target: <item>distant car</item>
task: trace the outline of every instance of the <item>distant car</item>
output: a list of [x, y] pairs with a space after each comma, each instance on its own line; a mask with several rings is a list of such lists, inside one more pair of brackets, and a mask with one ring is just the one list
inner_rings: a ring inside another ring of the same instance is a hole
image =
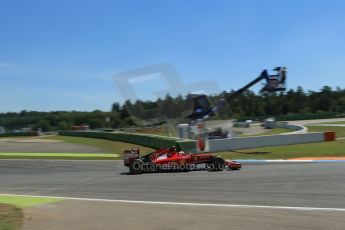
[[203, 169], [197, 166], [204, 165], [206, 170], [213, 171], [221, 171], [226, 169], [233, 170], [237, 170], [241, 168], [241, 164], [237, 162], [233, 161], [227, 161], [220, 157], [214, 154], [210, 153], [195, 154], [191, 153], [186, 153], [182, 151], [177, 151], [175, 147], [171, 147], [173, 148], [160, 149], [148, 154], [141, 157], [139, 156], [140, 150], [138, 149], [130, 149], [124, 151], [124, 165], [129, 168], [130, 173], [135, 174], [140, 174], [146, 172], [178, 171], [187, 171], [201, 169]]
[[252, 122], [247, 122], [251, 120], [248, 120], [244, 122], [235, 122], [233, 123], [233, 127], [246, 128], [250, 128], [250, 126]]
[[268, 118], [266, 119], [265, 119], [261, 126], [267, 129], [271, 129], [275, 128], [275, 122], [276, 124], [275, 118]]

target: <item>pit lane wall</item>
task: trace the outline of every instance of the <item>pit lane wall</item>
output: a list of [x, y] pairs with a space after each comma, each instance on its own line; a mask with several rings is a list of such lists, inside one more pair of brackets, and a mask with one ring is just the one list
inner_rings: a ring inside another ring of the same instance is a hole
[[286, 145], [300, 144], [317, 142], [330, 141], [335, 140], [335, 134], [331, 132], [323, 133], [318, 133], [295, 134], [285, 135], [272, 135], [252, 137], [242, 137], [221, 139], [209, 140], [209, 151], [213, 152], [231, 150], [245, 149], [265, 147], [270, 147]]

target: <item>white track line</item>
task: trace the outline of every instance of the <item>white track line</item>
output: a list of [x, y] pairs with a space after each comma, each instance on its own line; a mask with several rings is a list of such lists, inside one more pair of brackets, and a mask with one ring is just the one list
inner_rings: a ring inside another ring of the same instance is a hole
[[28, 196], [26, 197], [41, 198], [51, 198], [68, 200], [87, 201], [107, 202], [122, 203], [141, 204], [160, 205], [183, 206], [211, 207], [239, 208], [247, 208], [268, 209], [283, 210], [306, 211], [325, 211], [329, 212], [330, 211], [345, 212], [345, 208], [330, 208], [308, 207], [304, 207], [282, 206], [275, 206], [253, 205], [247, 205], [227, 204], [223, 204], [201, 203], [195, 203], [173, 202], [147, 201], [125, 200], [107, 199], [85, 198], [66, 197], [52, 196], [27, 195], [9, 194], [0, 194], [0, 195], [11, 196], [23, 197]]
[[326, 163], [336, 163], [345, 162], [345, 160], [328, 159], [316, 160], [302, 160], [304, 159], [298, 160], [299, 159], [293, 160], [278, 159], [276, 160], [265, 160], [247, 159], [238, 159], [234, 161], [236, 161], [240, 163]]
[[[309, 163], [316, 162], [313, 160], [293, 160], [279, 159], [269, 160], [271, 159], [264, 160], [266, 159], [235, 159], [234, 161], [246, 163]], [[229, 161], [232, 161], [230, 160], [226, 159]]]

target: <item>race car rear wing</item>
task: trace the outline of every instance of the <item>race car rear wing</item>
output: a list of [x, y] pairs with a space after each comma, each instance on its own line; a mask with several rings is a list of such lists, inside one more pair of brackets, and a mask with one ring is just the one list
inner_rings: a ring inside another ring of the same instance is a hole
[[140, 153], [140, 149], [127, 149], [129, 150], [125, 150], [123, 154], [124, 160], [124, 165], [128, 167], [134, 160], [139, 158]]

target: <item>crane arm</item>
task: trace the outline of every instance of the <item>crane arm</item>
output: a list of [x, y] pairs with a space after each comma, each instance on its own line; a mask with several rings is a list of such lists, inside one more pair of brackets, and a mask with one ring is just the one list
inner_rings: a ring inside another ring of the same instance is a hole
[[231, 94], [231, 95], [228, 99], [228, 100], [232, 100], [233, 99], [237, 96], [241, 94], [259, 82], [265, 79], [267, 80], [268, 79], [268, 75], [267, 70], [265, 70], [260, 74], [261, 75], [243, 87]]

